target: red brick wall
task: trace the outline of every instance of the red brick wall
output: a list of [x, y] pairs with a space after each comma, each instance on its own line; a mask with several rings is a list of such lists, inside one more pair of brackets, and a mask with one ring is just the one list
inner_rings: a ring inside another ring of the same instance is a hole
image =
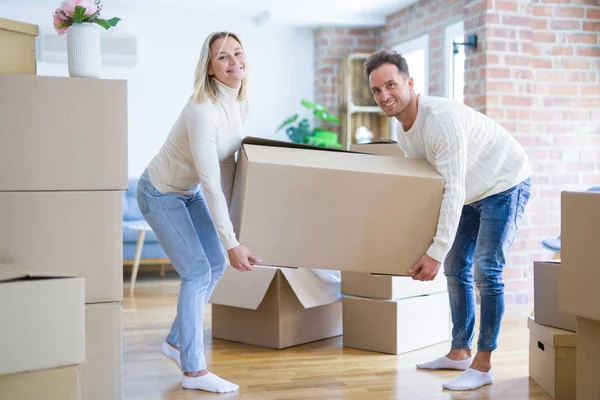
[[600, 48], [600, 9], [595, 5], [595, 0], [545, 0], [541, 2], [526, 0], [512, 0], [494, 1], [479, 0], [465, 2], [465, 34], [476, 33], [480, 42], [479, 48], [474, 52], [467, 52], [465, 103], [492, 117], [513, 133], [529, 155], [534, 173], [532, 197], [508, 261], [505, 274], [507, 291], [514, 302], [532, 301], [532, 287], [531, 265], [534, 260], [547, 258], [553, 255], [540, 247], [540, 240], [560, 234], [560, 191], [565, 190], [582, 190], [593, 184], [600, 184]]
[[315, 52], [314, 56], [315, 60], [315, 79], [314, 83], [315, 101], [329, 108], [330, 112], [337, 116], [338, 111], [339, 65], [344, 56], [353, 53], [372, 53], [380, 47], [380, 30], [372, 29], [321, 28], [314, 31]]
[[[532, 261], [553, 256], [540, 246], [541, 239], [558, 235], [560, 231], [560, 191], [565, 190], [581, 190], [600, 182], [600, 8], [595, 0], [424, 0], [389, 16], [385, 27], [379, 32], [372, 30], [315, 30], [316, 67], [315, 94], [329, 105], [337, 105], [337, 60], [358, 44], [358, 39], [380, 38], [380, 45], [388, 48], [426, 33], [430, 34], [429, 65], [429, 95], [444, 95], [444, 27], [462, 19], [465, 23], [465, 34], [478, 34], [478, 48], [474, 51], [468, 49], [465, 70], [465, 103], [495, 119], [513, 133], [529, 155], [534, 172], [532, 197], [507, 263], [505, 274], [507, 302], [532, 302]], [[335, 41], [337, 31], [346, 41]], [[352, 41], [346, 36], [357, 36]]]
[[423, 0], [388, 16], [382, 34], [382, 42], [385, 48], [391, 49], [396, 45], [416, 38], [429, 33], [429, 95], [444, 96], [444, 85], [445, 63], [444, 58], [445, 30], [446, 26], [459, 21], [463, 19], [463, 6], [464, 0]]

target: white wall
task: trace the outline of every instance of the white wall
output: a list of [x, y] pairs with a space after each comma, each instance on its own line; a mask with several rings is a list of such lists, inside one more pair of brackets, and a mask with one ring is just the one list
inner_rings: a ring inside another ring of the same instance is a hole
[[[105, 6], [103, 13], [105, 17], [117, 16], [123, 19], [115, 29], [135, 35], [138, 41], [138, 64], [131, 68], [103, 67], [104, 78], [127, 78], [129, 94], [129, 176], [138, 176], [151, 158], [160, 148], [181, 108], [191, 93], [194, 71], [203, 41], [210, 32], [220, 30], [231, 30], [240, 34], [245, 46], [251, 70], [250, 93], [252, 108], [244, 133], [250, 136], [273, 137], [276, 128], [286, 118], [296, 112], [302, 112], [300, 98], [313, 99], [314, 59], [313, 35], [310, 29], [267, 26], [258, 26], [251, 22], [207, 15], [175, 12], [137, 12], [109, 9]], [[53, 11], [56, 6], [28, 6], [0, 4], [0, 17], [8, 18], [36, 24], [45, 29], [51, 28]], [[68, 76], [67, 64], [38, 63], [38, 75]], [[279, 139], [286, 138], [280, 131]]]

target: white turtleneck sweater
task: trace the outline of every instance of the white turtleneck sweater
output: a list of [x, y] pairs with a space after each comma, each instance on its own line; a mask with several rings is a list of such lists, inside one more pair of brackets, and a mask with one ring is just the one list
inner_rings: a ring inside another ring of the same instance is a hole
[[199, 104], [192, 100], [188, 101], [177, 119], [159, 153], [152, 159], [147, 168], [150, 181], [161, 193], [170, 193], [193, 194], [201, 184], [212, 217], [223, 245], [228, 250], [239, 245], [234, 232], [229, 213], [229, 209], [235, 169], [235, 154], [240, 147], [244, 136], [242, 126], [249, 108], [247, 101], [240, 102], [237, 98], [238, 90], [229, 87], [215, 79], [219, 93], [216, 105], [209, 101]]
[[397, 133], [399, 146], [403, 149], [407, 157], [425, 159], [441, 174], [445, 181], [437, 231], [426, 254], [436, 260], [442, 262], [452, 246], [458, 227], [463, 206], [507, 190], [528, 178], [531, 174], [528, 157], [522, 148], [510, 133], [492, 119], [459, 102], [445, 98], [419, 95], [418, 100], [418, 110], [415, 122], [408, 131], [404, 131], [401, 123], [397, 122]]

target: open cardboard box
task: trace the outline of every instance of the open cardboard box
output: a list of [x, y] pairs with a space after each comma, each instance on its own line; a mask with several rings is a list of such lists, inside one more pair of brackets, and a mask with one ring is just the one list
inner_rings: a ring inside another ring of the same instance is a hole
[[400, 148], [398, 143], [395, 141], [378, 141], [374, 142], [360, 144], [353, 144], [350, 146], [350, 150], [355, 152], [372, 154], [386, 156], [405, 157], [404, 151]]
[[432, 243], [437, 228], [444, 183], [442, 176], [426, 161], [400, 157], [384, 157], [255, 138], [245, 138], [239, 153], [231, 204], [231, 216], [238, 239], [269, 266], [319, 269], [326, 265], [328, 269], [396, 275], [409, 275], [408, 271], [423, 255]]
[[217, 285], [209, 301], [212, 305], [212, 338], [222, 339], [271, 348], [279, 349], [342, 335], [342, 307], [339, 283], [327, 282], [308, 269], [296, 269], [255, 266], [252, 271], [242, 273], [229, 266]]
[[13, 264], [0, 264], [0, 330], [2, 337], [0, 344], [0, 374], [7, 374], [40, 370], [82, 364], [85, 360], [85, 322], [84, 277], [61, 276], [38, 272], [24, 266]]

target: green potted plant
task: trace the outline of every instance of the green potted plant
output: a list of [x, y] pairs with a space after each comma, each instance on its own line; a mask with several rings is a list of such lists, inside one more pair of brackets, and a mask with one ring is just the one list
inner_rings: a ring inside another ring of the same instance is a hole
[[[311, 129], [308, 118], [303, 118], [294, 126], [289, 126], [298, 121], [299, 115], [295, 114], [287, 119], [277, 128], [277, 132], [288, 126], [286, 130], [286, 135], [295, 143], [305, 144], [322, 147], [343, 148], [339, 142], [337, 133], [324, 128], [315, 128]], [[309, 110], [314, 116], [327, 123], [332, 124], [339, 125], [340, 121], [337, 117], [327, 112], [327, 108], [321, 105], [302, 99], [301, 104]]]

